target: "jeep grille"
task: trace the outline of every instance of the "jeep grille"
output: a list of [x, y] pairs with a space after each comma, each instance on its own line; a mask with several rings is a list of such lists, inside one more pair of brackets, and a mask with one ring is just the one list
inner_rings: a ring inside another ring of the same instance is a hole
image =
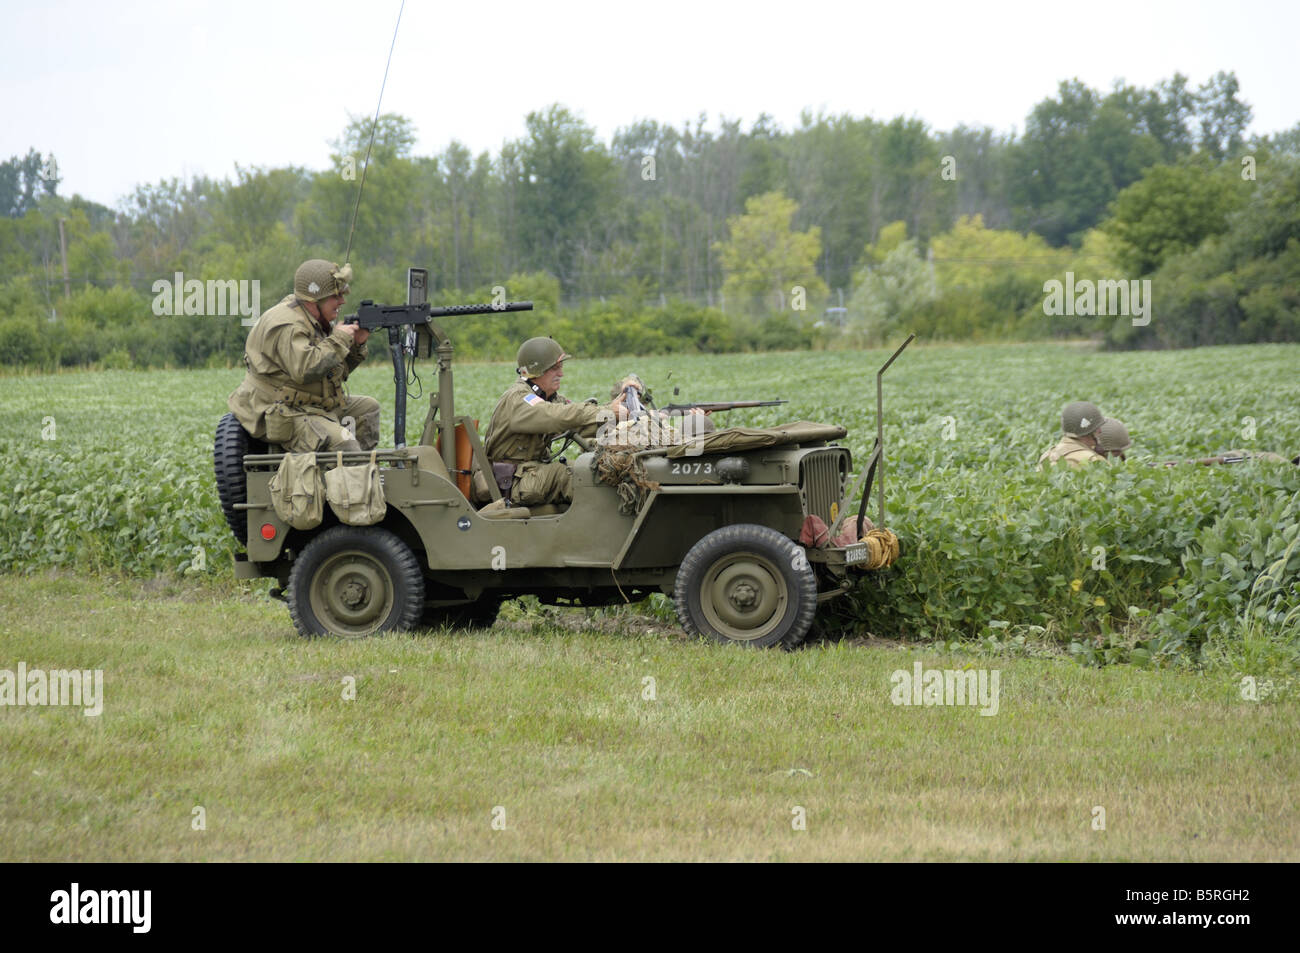
[[799, 490], [805, 515], [818, 515], [830, 528], [835, 522], [831, 510], [842, 501], [849, 465], [848, 451], [842, 448], [829, 448], [808, 453], [800, 460]]

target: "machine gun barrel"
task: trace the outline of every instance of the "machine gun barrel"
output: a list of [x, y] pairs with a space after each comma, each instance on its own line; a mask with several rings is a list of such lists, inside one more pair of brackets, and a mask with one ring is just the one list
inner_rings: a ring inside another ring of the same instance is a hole
[[512, 312], [533, 310], [534, 306], [533, 301], [518, 301], [499, 304], [476, 304], [439, 307], [430, 309], [430, 316], [435, 317], [487, 314], [502, 312]]
[[428, 303], [399, 305], [376, 305], [373, 301], [363, 300], [355, 314], [346, 316], [343, 323], [352, 324], [369, 331], [427, 323], [431, 318], [453, 316], [488, 314], [499, 312], [533, 310], [533, 301], [507, 302], [500, 304], [473, 304], [432, 308]]

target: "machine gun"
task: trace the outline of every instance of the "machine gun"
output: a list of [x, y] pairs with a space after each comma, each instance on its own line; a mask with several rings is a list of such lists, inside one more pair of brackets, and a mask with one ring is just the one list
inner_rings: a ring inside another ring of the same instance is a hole
[[405, 448], [407, 385], [406, 356], [428, 357], [436, 351], [439, 365], [439, 396], [447, 431], [443, 436], [443, 456], [450, 459], [449, 469], [455, 466], [454, 434], [450, 430], [452, 407], [452, 385], [450, 369], [452, 348], [449, 340], [433, 319], [451, 316], [461, 316], [533, 310], [533, 301], [431, 307], [427, 302], [427, 269], [410, 268], [408, 272], [408, 303], [404, 305], [377, 305], [371, 300], [362, 300], [356, 313], [343, 318], [343, 323], [355, 325], [368, 331], [387, 330], [396, 387], [394, 416], [395, 448]]

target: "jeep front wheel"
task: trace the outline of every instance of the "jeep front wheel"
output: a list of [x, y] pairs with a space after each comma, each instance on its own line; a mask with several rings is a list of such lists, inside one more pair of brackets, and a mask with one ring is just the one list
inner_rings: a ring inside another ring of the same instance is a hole
[[322, 532], [308, 543], [294, 562], [286, 593], [293, 624], [302, 636], [323, 635], [357, 638], [384, 631], [412, 629], [419, 624], [424, 601], [424, 580], [420, 565], [412, 550], [394, 534], [382, 528], [339, 525]]
[[809, 631], [816, 611], [817, 581], [801, 546], [773, 529], [755, 524], [738, 524], [718, 529], [703, 538], [688, 552], [678, 571], [674, 597], [678, 618], [689, 635], [705, 635], [725, 643], [738, 643], [756, 647], [768, 647], [776, 644], [797, 645]]

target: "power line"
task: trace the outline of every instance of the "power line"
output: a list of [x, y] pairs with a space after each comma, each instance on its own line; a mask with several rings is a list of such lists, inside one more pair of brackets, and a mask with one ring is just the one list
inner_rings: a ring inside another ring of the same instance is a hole
[[369, 163], [384, 91], [402, 14], [405, 0], [402, 0], [385, 68], [374, 119], [372, 123], [372, 129], [357, 193], [357, 197], [348, 236], [344, 259], [345, 264], [349, 259], [351, 245]]

